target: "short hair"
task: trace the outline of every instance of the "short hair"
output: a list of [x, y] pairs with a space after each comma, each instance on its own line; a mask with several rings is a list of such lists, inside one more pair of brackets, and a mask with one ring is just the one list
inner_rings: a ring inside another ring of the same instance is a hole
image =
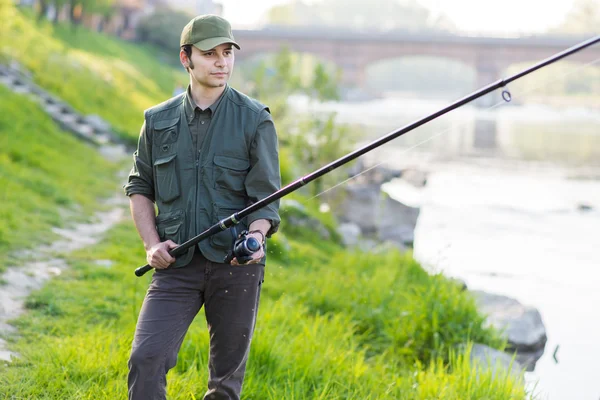
[[180, 48], [184, 51], [188, 58], [191, 58], [192, 54], [192, 45], [187, 44], [187, 45], [180, 46], [182, 47]]

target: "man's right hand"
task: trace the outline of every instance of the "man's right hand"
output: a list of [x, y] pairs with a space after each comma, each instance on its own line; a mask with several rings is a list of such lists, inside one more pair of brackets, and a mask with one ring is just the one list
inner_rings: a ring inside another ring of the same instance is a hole
[[169, 267], [176, 259], [169, 254], [169, 250], [170, 250], [178, 246], [177, 244], [170, 240], [166, 240], [168, 241], [161, 242], [151, 247], [147, 252], [147, 261], [149, 265], [156, 269], [164, 269]]

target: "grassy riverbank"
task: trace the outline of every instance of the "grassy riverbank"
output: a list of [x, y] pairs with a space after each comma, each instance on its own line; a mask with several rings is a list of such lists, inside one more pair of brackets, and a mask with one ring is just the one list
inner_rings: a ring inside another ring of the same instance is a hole
[[[311, 243], [292, 241], [287, 262], [273, 258], [268, 266], [245, 388], [245, 399], [525, 399], [522, 387], [515, 381], [500, 375], [493, 380], [489, 373], [479, 374], [461, 357], [449, 357], [450, 349], [470, 338], [498, 345], [491, 334], [481, 329], [481, 320], [467, 295], [441, 276], [429, 276], [406, 254], [391, 252], [381, 255], [357, 253], [348, 254], [335, 246], [317, 246]], [[131, 222], [115, 227], [103, 245], [73, 254], [69, 258], [72, 269], [33, 295], [26, 303], [30, 311], [16, 322], [21, 338], [11, 346], [23, 356], [8, 367], [0, 367], [0, 394], [10, 398], [68, 399], [112, 399], [125, 397], [126, 362], [137, 314], [150, 277], [135, 278], [131, 270], [145, 259]], [[196, 318], [184, 342], [177, 366], [169, 375], [169, 393], [172, 400], [201, 398], [205, 388], [208, 339], [203, 318]], [[97, 259], [110, 259], [115, 263], [109, 268], [96, 265]]]
[[0, 84], [0, 205], [0, 271], [4, 270], [11, 250], [34, 247], [53, 240], [57, 237], [51, 231], [51, 226], [63, 226], [66, 218], [91, 213], [98, 204], [97, 199], [116, 188], [115, 174], [119, 167], [103, 159], [96, 150], [60, 130], [36, 103], [23, 96], [13, 94]]
[[[282, 231], [270, 244], [271, 255], [262, 294], [260, 311], [245, 383], [244, 399], [357, 399], [482, 399], [499, 400], [526, 399], [522, 383], [511, 376], [478, 371], [457, 350], [474, 341], [497, 347], [502, 345], [495, 332], [484, 328], [472, 298], [441, 275], [430, 276], [406, 253], [391, 250], [381, 254], [350, 252], [332, 240], [325, 240], [307, 228], [286, 226], [286, 212]], [[118, 399], [126, 397], [126, 366], [137, 315], [151, 275], [136, 279], [132, 270], [146, 259], [131, 220], [114, 227], [100, 245], [66, 255], [71, 268], [26, 299], [26, 314], [12, 322], [18, 329], [18, 336], [1, 333], [11, 349], [21, 355], [14, 362], [0, 365], [0, 399]], [[52, 241], [51, 226], [63, 223], [63, 210], [80, 219], [92, 213], [101, 197], [112, 195], [119, 183], [115, 173], [128, 166], [110, 164], [85, 145], [58, 129], [37, 105], [0, 87], [0, 180], [2, 207], [0, 222], [0, 264], [7, 264], [7, 255], [39, 240]], [[47, 53], [35, 46], [26, 52], [24, 47], [15, 54], [20, 63], [33, 70], [35, 80], [84, 112], [98, 114], [135, 138], [143, 108], [167, 97], [167, 84], [157, 83], [153, 75], [130, 87], [130, 97], [119, 93], [126, 78], [99, 80], [95, 67], [109, 61], [124, 71], [163, 71], [166, 77], [178, 74], [155, 60], [154, 53], [125, 55], [134, 46], [88, 32], [77, 31], [96, 45], [68, 48], [64, 44]], [[177, 365], [169, 374], [169, 399], [202, 399], [206, 383], [208, 338], [202, 312], [193, 324], [183, 344]], [[62, 42], [61, 27], [37, 27], [29, 17], [13, 14], [18, 24], [11, 36], [16, 42], [19, 30], [26, 26], [32, 39]], [[299, 195], [295, 196], [309, 214], [331, 227], [332, 216], [318, 211], [318, 205]], [[70, 79], [43, 73], [44, 60], [64, 65]], [[72, 68], [68, 62], [74, 54], [83, 62]], [[111, 55], [103, 50], [93, 54], [96, 48], [112, 48]], [[110, 260], [112, 265], [98, 264], [96, 260]], [[92, 83], [101, 95], [92, 94]], [[2, 43], [4, 56], [8, 45]]]

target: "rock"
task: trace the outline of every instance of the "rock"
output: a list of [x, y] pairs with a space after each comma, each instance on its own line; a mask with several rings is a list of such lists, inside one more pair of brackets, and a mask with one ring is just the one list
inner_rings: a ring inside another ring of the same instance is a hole
[[99, 147], [98, 150], [106, 159], [113, 161], [117, 161], [122, 160], [130, 156], [125, 145], [115, 145], [107, 144]]
[[341, 236], [342, 242], [346, 247], [351, 247], [355, 246], [359, 243], [361, 235], [361, 231], [360, 227], [356, 224], [352, 223], [343, 223], [338, 226], [338, 232]]
[[107, 122], [99, 116], [98, 115], [90, 114], [92, 115], [88, 115], [83, 118], [84, 122], [91, 126], [95, 131], [100, 132], [110, 132], [112, 129], [109, 123]]
[[[404, 224], [404, 221], [402, 221], [403, 225], [397, 226], [382, 226], [377, 237], [381, 240], [386, 241], [390, 241], [396, 243], [405, 247], [412, 248], [414, 241], [414, 227], [409, 224]], [[395, 220], [395, 216], [391, 218]]]
[[427, 182], [427, 172], [419, 170], [413, 169], [407, 169], [402, 171], [401, 179], [406, 181], [416, 187], [424, 187]]
[[115, 136], [112, 131], [111, 126], [98, 115], [88, 115], [84, 117], [77, 113], [70, 105], [51, 95], [39, 86], [32, 82], [32, 77], [19, 63], [12, 63], [9, 65], [4, 65], [0, 64], [0, 82], [16, 93], [27, 94], [34, 98], [59, 126], [63, 129], [97, 146], [114, 144], [116, 145], [123, 144], [121, 140]]
[[303, 213], [301, 214], [306, 214], [306, 209], [303, 204], [302, 205], [299, 201], [292, 199], [282, 199], [280, 203], [280, 208], [283, 209], [288, 209], [288, 211], [296, 210], [297, 211]]
[[537, 309], [523, 305], [516, 300], [505, 296], [487, 293], [482, 291], [472, 291], [477, 303], [479, 311], [487, 316], [486, 324], [491, 325], [503, 332], [507, 339], [509, 349], [517, 352], [518, 358], [527, 368], [528, 371], [533, 370], [537, 361], [543, 353], [547, 338], [546, 331], [540, 314]]
[[467, 290], [468, 288], [466, 282], [458, 278], [452, 277], [448, 279], [453, 282], [458, 286], [460, 287], [461, 291]]
[[95, 142], [95, 138], [93, 129], [91, 126], [84, 124], [80, 124], [76, 122], [72, 124], [71, 128], [73, 132], [74, 133], [82, 139], [85, 140], [92, 142]]
[[288, 199], [282, 199], [280, 206], [280, 214], [283, 219], [285, 219], [286, 224], [293, 226], [307, 228], [318, 234], [323, 240], [331, 240], [331, 234], [321, 221], [309, 215], [303, 205], [296, 200]]
[[387, 169], [378, 167], [360, 176], [360, 179], [345, 187], [346, 194], [342, 203], [336, 210], [337, 217], [343, 222], [357, 225], [363, 234], [374, 238], [380, 241], [388, 241], [394, 243], [397, 248], [405, 249], [413, 246], [414, 238], [414, 232], [420, 211], [418, 207], [408, 206], [394, 199], [382, 190], [382, 184], [403, 174], [402, 171]]
[[420, 208], [408, 206], [392, 198], [386, 194], [382, 205], [381, 213], [379, 217], [379, 238], [383, 240], [389, 240], [409, 247], [413, 247], [414, 237], [414, 232], [419, 214], [420, 214]]
[[353, 184], [346, 187], [346, 195], [344, 200], [338, 210], [340, 214], [340, 219], [345, 222], [353, 223], [359, 226], [362, 232], [366, 234], [375, 234], [378, 229], [377, 221], [379, 216], [380, 210], [379, 204], [381, 195], [381, 185], [375, 184]]
[[360, 158], [348, 171], [349, 177], [353, 177], [353, 183], [358, 184], [373, 184], [380, 185], [393, 179], [401, 177], [403, 173], [403, 170], [394, 169], [379, 165], [372, 168], [366, 167]]
[[11, 362], [13, 359], [18, 357], [19, 355], [6, 349], [6, 342], [2, 339], [0, 337], [0, 360]]
[[331, 235], [329, 231], [319, 220], [309, 217], [302, 217], [291, 215], [286, 218], [287, 220], [287, 224], [294, 226], [307, 228], [315, 232], [321, 239], [326, 240], [331, 240]]
[[95, 263], [98, 266], [104, 268], [110, 268], [115, 263], [111, 260], [104, 259], [100, 260], [96, 260]]
[[31, 73], [26, 69], [22, 67], [22, 65], [18, 62], [16, 60], [12, 59], [9, 64], [8, 67], [11, 72], [15, 75], [19, 76], [28, 80], [31, 80], [33, 77]]
[[470, 358], [471, 363], [477, 368], [492, 369], [492, 375], [495, 376], [499, 373], [503, 374], [506, 370], [515, 377], [521, 376], [523, 372], [523, 367], [517, 360], [513, 360], [512, 356], [506, 353], [489, 347], [485, 345], [476, 343], [471, 349]]

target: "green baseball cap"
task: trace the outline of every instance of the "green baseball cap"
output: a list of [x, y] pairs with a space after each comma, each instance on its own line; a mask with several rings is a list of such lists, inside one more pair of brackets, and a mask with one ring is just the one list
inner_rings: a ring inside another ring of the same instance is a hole
[[230, 43], [240, 50], [240, 46], [235, 42], [229, 22], [219, 16], [213, 15], [202, 15], [194, 18], [183, 28], [180, 41], [180, 46], [189, 45], [193, 45], [203, 51], [207, 51], [225, 43]]

